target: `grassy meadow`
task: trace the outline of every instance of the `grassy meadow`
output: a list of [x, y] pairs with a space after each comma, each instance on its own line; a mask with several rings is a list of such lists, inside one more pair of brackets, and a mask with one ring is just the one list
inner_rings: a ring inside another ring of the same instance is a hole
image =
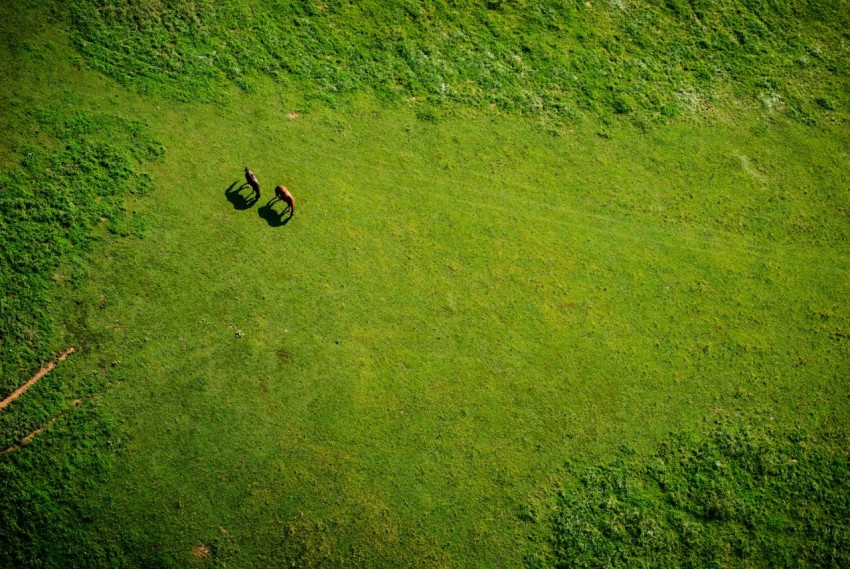
[[[2, 397], [70, 344], [79, 350], [0, 414], [0, 448], [10, 447], [44, 424], [49, 428], [0, 459], [0, 565], [11, 567], [569, 567], [842, 566], [850, 561], [848, 440], [850, 349], [850, 114], [846, 2], [758, 3], [419, 2], [67, 2], [14, 1], [0, 8], [0, 152], [2, 223]], [[253, 206], [238, 189], [247, 164], [261, 180], [263, 195]], [[297, 199], [297, 215], [288, 220], [270, 199], [281, 182]]]

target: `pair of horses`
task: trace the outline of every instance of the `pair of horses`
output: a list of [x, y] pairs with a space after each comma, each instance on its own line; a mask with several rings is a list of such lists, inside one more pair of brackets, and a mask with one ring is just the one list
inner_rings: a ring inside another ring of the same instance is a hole
[[[286, 187], [282, 185], [278, 185], [275, 189], [275, 198], [274, 198], [287, 204], [290, 209], [290, 216], [294, 216], [295, 210], [295, 200], [293, 196]], [[255, 194], [257, 201], [260, 197], [260, 184], [255, 174], [245, 166], [245, 176], [247, 185], [251, 187]]]

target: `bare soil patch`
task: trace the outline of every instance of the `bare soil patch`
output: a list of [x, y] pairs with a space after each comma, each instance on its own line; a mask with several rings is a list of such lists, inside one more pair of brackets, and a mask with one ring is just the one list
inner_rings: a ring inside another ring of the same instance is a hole
[[197, 560], [202, 560], [206, 559], [210, 557], [210, 548], [200, 543], [196, 543], [192, 548], [192, 556]]

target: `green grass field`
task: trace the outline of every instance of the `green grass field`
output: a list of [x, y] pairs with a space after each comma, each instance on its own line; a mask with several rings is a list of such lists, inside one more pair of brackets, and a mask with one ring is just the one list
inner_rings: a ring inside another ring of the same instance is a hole
[[[726, 9], [682, 17], [686, 2], [660, 7], [601, 3], [583, 17], [583, 3], [481, 3], [468, 17], [439, 2], [408, 6], [405, 24], [378, 5], [223, 3], [217, 9], [180, 2], [96, 10], [97, 3], [82, 1], [65, 6], [16, 1], [2, 8], [0, 161], [4, 211], [3, 398], [68, 344], [80, 350], [0, 414], [2, 449], [56, 417], [32, 442], [0, 457], [2, 563], [10, 567], [545, 566], [840, 566], [850, 558], [847, 424], [850, 419], [850, 143], [846, 31], [829, 18], [847, 3], [806, 3], [811, 12], [743, 10], [742, 22], [762, 22], [761, 43], [738, 53], [720, 40], [730, 17]], [[514, 32], [540, 29], [522, 53], [557, 53], [560, 37], [584, 66], [569, 71], [595, 87], [580, 90], [544, 73], [498, 67], [469, 71], [479, 49], [510, 59]], [[690, 558], [631, 529], [633, 511], [662, 516], [683, 504], [689, 524], [703, 524]], [[681, 16], [689, 27], [697, 16], [715, 43], [666, 67], [661, 53], [689, 33], [686, 26], [653, 45], [635, 21], [659, 26]], [[405, 44], [409, 53], [439, 54], [457, 95], [444, 100], [419, 62], [408, 69], [380, 49], [386, 37]], [[296, 48], [252, 41], [289, 30], [294, 21], [305, 37], [322, 38], [300, 67], [267, 63]], [[705, 510], [649, 484], [657, 458], [682, 467], [681, 495], [720, 504]], [[259, 175], [264, 195], [251, 208], [229, 193], [247, 165]], [[266, 203], [281, 182], [296, 196], [298, 213], [285, 224]], [[238, 15], [257, 12], [266, 18], [254, 36], [234, 30]], [[598, 472], [635, 483], [596, 489], [580, 473]], [[231, 42], [237, 55], [199, 64], [212, 45]], [[551, 108], [523, 107], [528, 89], [547, 91]], [[162, 64], [163, 45], [177, 50], [186, 64]], [[601, 75], [590, 55], [619, 54]], [[704, 457], [731, 477], [687, 466]], [[687, 64], [694, 59], [712, 70], [713, 83]], [[629, 29], [640, 48], [625, 48], [620, 29]], [[327, 78], [317, 58], [337, 56]], [[555, 10], [540, 21], [528, 16], [534, 7]], [[716, 424], [744, 436], [715, 436]], [[488, 80], [503, 97], [489, 103]], [[462, 32], [466, 43], [439, 43]], [[575, 46], [602, 37], [583, 53]]]

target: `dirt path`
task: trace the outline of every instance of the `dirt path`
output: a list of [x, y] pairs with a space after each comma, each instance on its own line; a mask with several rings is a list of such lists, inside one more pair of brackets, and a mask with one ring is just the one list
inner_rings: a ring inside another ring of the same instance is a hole
[[44, 376], [55, 368], [56, 364], [65, 360], [69, 355], [75, 351], [75, 348], [71, 347], [61, 354], [60, 356], [43, 367], [26, 383], [15, 391], [0, 403], [0, 411], [6, 407], [13, 401], [27, 390]]

